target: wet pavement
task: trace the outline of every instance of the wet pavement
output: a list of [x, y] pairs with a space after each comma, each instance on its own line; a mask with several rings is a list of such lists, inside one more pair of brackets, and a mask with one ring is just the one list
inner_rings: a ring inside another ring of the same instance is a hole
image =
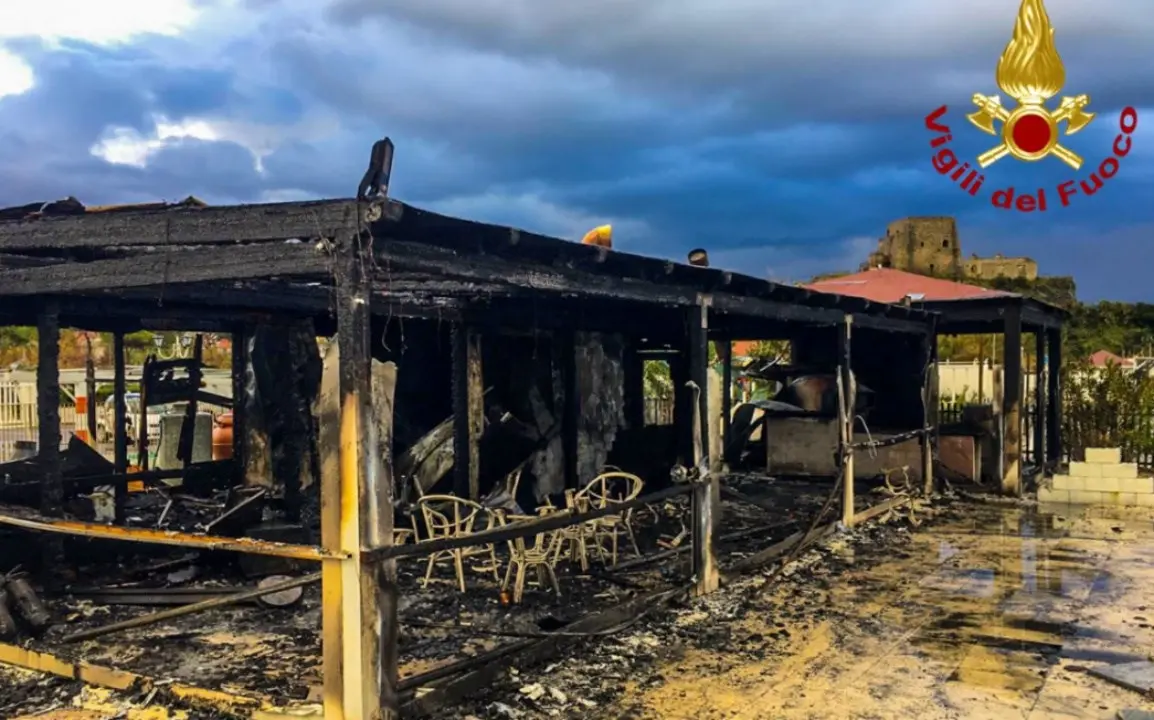
[[819, 549], [805, 554], [767, 585], [764, 576], [745, 577], [712, 596], [685, 604], [619, 634], [587, 642], [544, 668], [517, 670], [493, 686], [488, 696], [444, 712], [444, 717], [526, 720], [542, 718], [701, 720], [946, 718], [1111, 719], [1124, 709], [1154, 710], [1154, 705], [1139, 694], [1090, 675], [1087, 671], [1108, 664], [1147, 660], [1154, 651], [1154, 511], [1040, 508], [1012, 503], [954, 501], [930, 515], [919, 511], [916, 528], [900, 517], [832, 537]]
[[1154, 709], [1141, 695], [1088, 675], [1086, 669], [1106, 664], [1147, 660], [1154, 651], [1154, 516], [1150, 511], [1111, 511], [1063, 507], [1034, 509], [998, 504], [961, 504], [882, 549], [847, 537], [833, 539], [828, 551], [829, 574], [797, 573], [765, 594], [757, 609], [736, 618], [729, 641], [735, 650], [754, 638], [785, 632], [786, 642], [768, 642], [763, 658], [753, 659], [749, 653], [695, 648], [691, 641], [658, 663], [655, 675], [626, 685], [624, 696], [600, 716], [684, 720], [786, 718], [1113, 718], [1124, 708]]

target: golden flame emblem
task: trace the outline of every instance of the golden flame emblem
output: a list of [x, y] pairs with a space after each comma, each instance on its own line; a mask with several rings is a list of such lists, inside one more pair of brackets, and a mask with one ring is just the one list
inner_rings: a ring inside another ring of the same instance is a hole
[[979, 109], [966, 117], [978, 128], [991, 135], [998, 135], [994, 122], [1002, 122], [1001, 143], [978, 157], [979, 165], [984, 168], [1008, 155], [1029, 163], [1053, 155], [1077, 170], [1083, 163], [1082, 157], [1059, 144], [1059, 123], [1066, 122], [1065, 135], [1071, 135], [1092, 122], [1095, 114], [1084, 111], [1091, 99], [1085, 94], [1062, 98], [1056, 111], [1049, 110], [1044, 104], [1061, 91], [1065, 83], [1065, 68], [1054, 42], [1054, 32], [1042, 0], [1022, 0], [1011, 39], [1002, 54], [996, 70], [996, 82], [1005, 94], [1017, 101], [1018, 108], [1011, 110], [1004, 107], [999, 96], [974, 95], [972, 100]]

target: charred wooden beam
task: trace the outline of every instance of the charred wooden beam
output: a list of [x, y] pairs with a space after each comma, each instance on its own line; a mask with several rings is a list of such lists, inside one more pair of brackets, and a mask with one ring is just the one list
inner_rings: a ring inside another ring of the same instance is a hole
[[1061, 383], [1062, 359], [1062, 339], [1060, 329], [1046, 329], [1048, 351], [1047, 356], [1048, 371], [1047, 380], [1047, 455], [1052, 463], [1060, 463], [1062, 459], [1062, 440], [1061, 431], [1063, 401]]
[[697, 289], [657, 285], [629, 278], [602, 276], [563, 267], [550, 267], [481, 255], [460, 253], [436, 247], [405, 242], [388, 242], [375, 250], [378, 266], [419, 272], [438, 273], [442, 275], [489, 283], [494, 281], [543, 292], [570, 293], [586, 297], [635, 300], [648, 303], [662, 303], [685, 306], [695, 302]]
[[312, 243], [266, 243], [252, 245], [143, 253], [135, 257], [0, 271], [0, 296], [40, 295], [171, 284], [270, 277], [280, 275], [327, 277], [332, 262], [323, 247]]
[[7, 252], [37, 250], [68, 250], [117, 246], [148, 246], [169, 247], [179, 245], [218, 244], [299, 238], [334, 237], [387, 215], [394, 216], [396, 206], [381, 202], [360, 202], [349, 199], [294, 202], [252, 205], [94, 213], [72, 216], [0, 222], [0, 249]]
[[[60, 453], [61, 437], [59, 366], [60, 325], [57, 306], [49, 302], [39, 316], [37, 324], [38, 354], [37, 370], [38, 464], [40, 471], [40, 510], [43, 517], [60, 518], [63, 514], [64, 492], [63, 467]], [[63, 542], [58, 538], [49, 538], [42, 547], [43, 568], [46, 578], [60, 578], [53, 570], [58, 567], [63, 557]]]
[[1034, 390], [1034, 400], [1033, 430], [1034, 464], [1039, 472], [1044, 472], [1047, 464], [1047, 440], [1046, 427], [1048, 420], [1048, 413], [1046, 373], [1046, 365], [1047, 343], [1046, 332], [1042, 329], [1034, 329], [1035, 349]]
[[453, 395], [455, 492], [459, 497], [480, 500], [480, 442], [484, 429], [484, 396], [481, 336], [476, 330], [466, 325], [458, 324], [453, 328], [453, 367], [452, 390]]
[[1003, 466], [1002, 489], [1005, 494], [1016, 496], [1022, 492], [1021, 457], [1022, 343], [1021, 307], [1016, 305], [1006, 308], [1004, 317], [1003, 407]]
[[127, 388], [126, 377], [126, 353], [124, 333], [117, 332], [113, 336], [114, 390], [114, 412], [113, 429], [114, 455], [114, 469], [119, 478], [115, 484], [115, 520], [119, 525], [125, 522], [128, 488], [127, 472], [128, 464], [127, 404], [126, 399]]
[[333, 287], [317, 282], [294, 281], [290, 279], [274, 280], [223, 280], [165, 285], [157, 278], [153, 278], [153, 283], [146, 287], [127, 289], [93, 291], [91, 296], [109, 300], [136, 301], [136, 307], [145, 307], [150, 304], [158, 308], [186, 308], [191, 304], [204, 314], [204, 307], [243, 309], [256, 312], [267, 311], [260, 315], [262, 324], [276, 323], [275, 316], [269, 312], [307, 316], [333, 313]]
[[60, 450], [62, 440], [60, 415], [59, 354], [60, 328], [57, 308], [50, 304], [40, 315], [37, 324], [38, 338], [37, 392], [38, 438], [38, 463], [42, 473], [40, 491], [40, 510], [43, 515], [49, 517], [60, 517], [63, 513], [63, 480]]
[[249, 344], [251, 337], [251, 328], [237, 324], [233, 329], [231, 336], [232, 425], [232, 453], [235, 466], [234, 484], [242, 487], [245, 483], [247, 468], [247, 448], [246, 435], [249, 425], [247, 409], [249, 404], [248, 389]]
[[[393, 542], [393, 487], [390, 458], [378, 457], [377, 424], [373, 422], [373, 388], [371, 383], [369, 241], [360, 233], [346, 233], [338, 238], [338, 260], [334, 269], [337, 291], [339, 378], [339, 469], [335, 477], [326, 475], [321, 485], [322, 499], [339, 502], [336, 518], [341, 549], [352, 552], [365, 547], [390, 547]], [[337, 612], [324, 614], [323, 633], [326, 647], [324, 667], [326, 694], [339, 688], [344, 717], [379, 717], [385, 720], [398, 718], [397, 677], [397, 647], [398, 643], [396, 561], [371, 562], [358, 555], [324, 574], [326, 605], [335, 601]], [[336, 653], [330, 645], [340, 642], [342, 662], [333, 668]], [[392, 404], [392, 387], [381, 400]], [[322, 522], [333, 523], [331, 512]]]
[[854, 437], [856, 398], [856, 382], [852, 367], [852, 347], [851, 343], [852, 329], [856, 316], [846, 313], [839, 329], [837, 337], [839, 370], [838, 415], [839, 426], [838, 443], [838, 453], [843, 480], [842, 521], [846, 526], [854, 525], [855, 507], [855, 476], [853, 443]]
[[695, 581], [695, 594], [702, 595], [714, 592], [719, 588], [719, 576], [714, 537], [721, 520], [720, 475], [712, 470], [713, 464], [709, 455], [709, 436], [712, 417], [710, 410], [708, 387], [708, 338], [709, 298], [703, 298], [701, 303], [690, 310], [687, 316], [687, 358], [688, 374], [691, 386], [696, 396], [691, 404], [693, 453], [692, 464], [704, 474], [694, 485], [692, 498], [693, 570]]
[[925, 361], [922, 382], [923, 412], [923, 427], [932, 429], [921, 437], [922, 464], [924, 495], [929, 498], [934, 489], [934, 455], [938, 445], [939, 407], [938, 355], [936, 330], [932, 326], [923, 343]]
[[732, 339], [716, 340], [719, 360], [722, 365], [722, 396], [721, 403], [723, 447], [730, 441], [732, 422], [733, 378], [733, 355], [732, 350], [733, 346]]

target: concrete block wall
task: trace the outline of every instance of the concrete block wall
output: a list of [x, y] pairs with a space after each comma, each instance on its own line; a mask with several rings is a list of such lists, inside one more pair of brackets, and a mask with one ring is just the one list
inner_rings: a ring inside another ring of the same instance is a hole
[[1154, 507], [1154, 477], [1139, 477], [1137, 464], [1121, 462], [1121, 451], [1117, 448], [1087, 448], [1085, 462], [1070, 462], [1069, 474], [1052, 476], [1050, 487], [1041, 487], [1038, 492], [1039, 502], [1062, 503], [1080, 505], [1110, 505]]

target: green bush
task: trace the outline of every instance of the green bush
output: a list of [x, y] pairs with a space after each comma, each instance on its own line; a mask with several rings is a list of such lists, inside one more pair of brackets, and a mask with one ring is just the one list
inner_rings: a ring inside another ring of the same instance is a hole
[[1128, 371], [1114, 365], [1095, 369], [1087, 363], [1069, 363], [1062, 368], [1062, 430], [1063, 442], [1073, 460], [1082, 460], [1087, 447], [1121, 447], [1124, 461], [1148, 465], [1154, 462], [1154, 377], [1144, 372]]

